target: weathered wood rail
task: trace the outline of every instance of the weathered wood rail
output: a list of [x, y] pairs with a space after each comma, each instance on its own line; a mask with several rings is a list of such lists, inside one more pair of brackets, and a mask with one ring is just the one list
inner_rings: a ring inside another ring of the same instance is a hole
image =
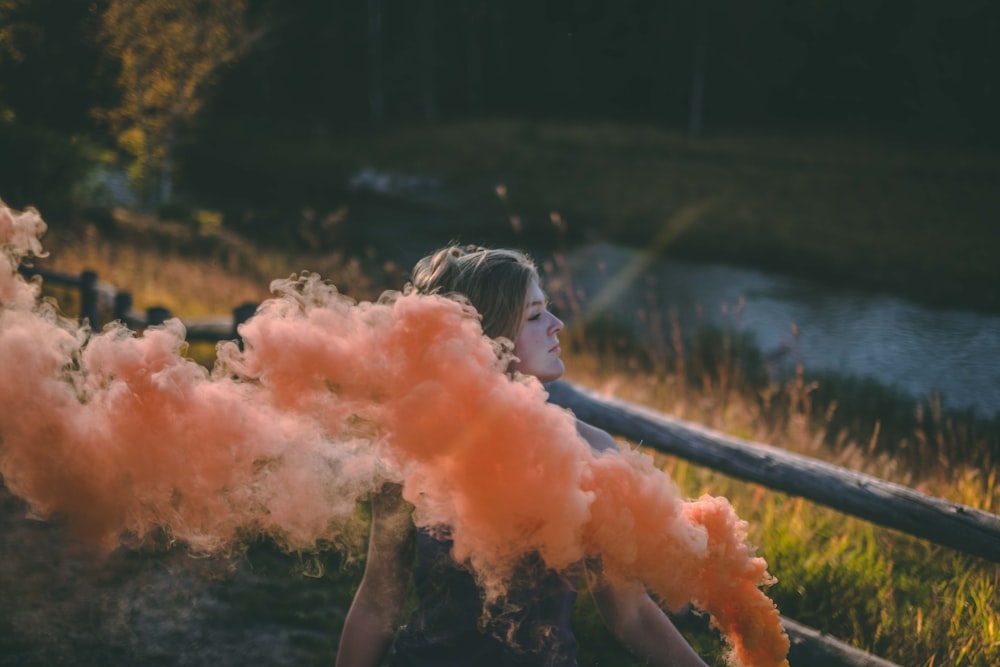
[[[99, 331], [104, 320], [101, 316], [102, 311], [110, 312], [110, 320], [117, 320], [134, 329], [140, 330], [150, 326], [160, 325], [173, 316], [167, 307], [151, 306], [143, 313], [134, 310], [132, 294], [99, 281], [95, 271], [86, 270], [76, 275], [21, 266], [18, 271], [28, 278], [38, 276], [46, 283], [77, 289], [79, 293], [80, 319], [88, 323], [93, 331]], [[189, 319], [184, 321], [187, 341], [213, 342], [235, 339], [239, 339], [238, 326], [252, 316], [258, 305], [254, 303], [244, 303], [235, 307], [231, 315]]]
[[675, 455], [734, 477], [753, 482], [830, 507], [844, 513], [973, 555], [1000, 563], [1000, 516], [931, 496], [907, 487], [778, 448], [733, 437], [624, 401], [600, 397], [565, 382], [555, 382], [548, 386], [552, 402], [572, 410], [580, 419], [659, 451]]
[[[625, 438], [738, 478], [806, 499], [871, 522], [995, 562], [1000, 563], [1000, 516], [920, 493], [919, 491], [768, 445], [736, 438], [624, 401], [602, 397], [561, 380], [547, 385], [552, 403], [571, 409], [579, 418]], [[132, 328], [140, 329], [162, 323], [172, 315], [165, 307], [151, 307], [143, 314], [134, 311], [130, 294], [100, 282], [93, 271], [72, 275], [21, 267], [25, 276], [41, 276], [44, 281], [79, 289], [81, 316], [95, 330], [100, 330], [102, 309]], [[860, 650], [822, 632], [782, 616], [782, 622], [791, 639], [790, 664], [796, 667], [834, 666], [849, 667], [899, 667], [898, 665]], [[238, 326], [254, 314], [257, 304], [245, 303], [234, 308], [232, 315], [185, 321], [188, 340], [215, 341], [238, 339]]]
[[[924, 494], [910, 488], [774, 447], [737, 438], [624, 401], [602, 397], [564, 381], [547, 384], [551, 402], [574, 411], [580, 419], [647, 447], [685, 459], [734, 477], [816, 502], [844, 513], [994, 562], [1000, 562], [1000, 516]], [[859, 650], [817, 630], [783, 617], [782, 622], [792, 642], [789, 658], [791, 665], [841, 665], [847, 667], [892, 667], [893, 663]]]

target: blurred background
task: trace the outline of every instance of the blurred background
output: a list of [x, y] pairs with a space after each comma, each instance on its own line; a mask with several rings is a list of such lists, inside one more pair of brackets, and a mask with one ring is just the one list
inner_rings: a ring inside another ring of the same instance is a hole
[[[532, 0], [491, 3], [479, 0], [219, 1], [4, 0], [0, 7], [0, 196], [11, 207], [36, 206], [53, 228], [121, 235], [156, 220], [178, 223], [203, 254], [228, 243], [230, 269], [241, 263], [227, 233], [280, 252], [312, 254], [291, 267], [329, 273], [331, 256], [350, 264], [349, 277], [329, 276], [362, 298], [400, 285], [415, 258], [450, 241], [519, 245], [547, 260], [558, 250], [575, 269], [572, 301], [592, 304], [584, 319], [609, 318], [634, 337], [637, 312], [644, 308], [675, 315], [685, 327], [718, 321], [724, 303], [768, 355], [798, 355], [810, 368], [877, 381], [919, 400], [935, 394], [948, 405], [992, 418], [999, 407], [1000, 305], [1000, 87], [994, 72], [1000, 57], [1000, 9], [986, 0], [933, 1], [809, 2]], [[280, 262], [255, 268], [262, 284], [288, 267]], [[595, 298], [616, 275], [614, 298]]]
[[[41, 267], [70, 272], [94, 269], [101, 280], [132, 292], [140, 309], [161, 304], [183, 319], [230, 313], [234, 305], [266, 299], [268, 281], [304, 270], [317, 271], [360, 300], [403, 285], [415, 259], [449, 242], [519, 246], [539, 259], [583, 380], [702, 422], [914, 483], [931, 479], [991, 506], [1000, 437], [1000, 4], [986, 0], [659, 0], [0, 0], [0, 199], [12, 208], [36, 207], [49, 225]], [[913, 664], [961, 659], [954, 638], [886, 646], [890, 626], [872, 617], [839, 619], [843, 637], [861, 627], [855, 642]], [[139, 597], [127, 633], [93, 651], [140, 662], [142, 640], [168, 656], [161, 664], [200, 664], [171, 650], [175, 638]], [[999, 643], [986, 639], [966, 664], [990, 664]], [[322, 629], [302, 642], [324, 655], [336, 638]], [[819, 603], [804, 593], [782, 603], [807, 610]], [[807, 435], [789, 436], [796, 415], [813, 425]], [[738, 402], [752, 418], [734, 427], [731, 407]], [[105, 600], [101, 624], [126, 612]], [[177, 568], [173, 560], [140, 560], [145, 567]], [[971, 474], [984, 496], [954, 482]]]

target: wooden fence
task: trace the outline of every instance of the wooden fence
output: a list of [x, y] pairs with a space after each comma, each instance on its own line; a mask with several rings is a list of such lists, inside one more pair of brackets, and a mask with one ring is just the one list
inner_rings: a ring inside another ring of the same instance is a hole
[[[58, 285], [79, 291], [79, 318], [89, 324], [92, 330], [99, 331], [105, 319], [101, 317], [102, 311], [110, 313], [110, 320], [117, 320], [136, 330], [161, 324], [172, 317], [172, 313], [163, 306], [151, 306], [142, 314], [133, 308], [133, 298], [129, 292], [117, 289], [113, 286], [99, 281], [95, 271], [86, 270], [77, 275], [36, 269], [22, 266], [18, 271], [28, 278], [36, 276], [41, 277], [44, 283]], [[257, 307], [257, 303], [244, 303], [234, 308], [231, 315], [199, 318], [184, 321], [187, 341], [215, 342], [226, 340], [239, 339], [238, 326], [253, 315]]]
[[[1000, 562], [1000, 516], [924, 494], [910, 488], [771, 446], [737, 438], [624, 401], [602, 397], [566, 382], [558, 381], [547, 385], [551, 401], [574, 412], [580, 419], [647, 447], [703, 465], [730, 476], [752, 482], [827, 506], [841, 512], [995, 562]], [[789, 657], [791, 665], [831, 665], [885, 667], [894, 664], [859, 650], [787, 618], [781, 619], [792, 641]]]
[[1000, 516], [931, 496], [907, 487], [778, 448], [733, 437], [623, 401], [599, 397], [581, 388], [556, 381], [548, 386], [552, 402], [570, 409], [582, 420], [662, 452], [675, 455], [734, 477], [753, 482], [830, 507], [841, 512], [995, 562], [1000, 563]]
[[[847, 514], [1000, 564], [1000, 516], [930, 496], [907, 487], [770, 446], [729, 436], [628, 402], [601, 397], [561, 380], [547, 385], [552, 403], [571, 409], [580, 419], [635, 442], [735, 477], [816, 502]], [[81, 318], [89, 322], [93, 330], [100, 329], [102, 307], [130, 327], [141, 328], [162, 323], [171, 316], [165, 308], [149, 308], [144, 317], [132, 310], [131, 296], [98, 282], [96, 274], [88, 270], [77, 276], [21, 268], [26, 276], [40, 275], [45, 281], [80, 289]], [[852, 647], [820, 631], [802, 625], [788, 618], [781, 619], [793, 645], [788, 658], [792, 666], [899, 667], [895, 664]], [[238, 338], [237, 326], [255, 313], [256, 304], [243, 304], [235, 308], [232, 315], [185, 322], [188, 340], [218, 341]]]

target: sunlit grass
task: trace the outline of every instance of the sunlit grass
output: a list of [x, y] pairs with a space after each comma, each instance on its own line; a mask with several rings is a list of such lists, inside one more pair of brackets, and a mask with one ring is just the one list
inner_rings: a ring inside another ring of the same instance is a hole
[[[727, 496], [750, 527], [750, 536], [780, 581], [769, 591], [783, 614], [902, 665], [919, 667], [1000, 665], [1000, 570], [996, 565], [845, 516], [830, 509], [725, 476], [672, 457], [656, 454], [657, 463], [676, 481], [685, 496], [696, 497], [704, 493]], [[724, 331], [714, 337], [711, 351], [705, 340], [670, 327], [667, 318], [652, 313], [647, 322], [659, 322], [664, 337], [656, 349], [634, 350], [616, 340], [614, 331], [567, 331], [574, 344], [565, 346], [570, 381], [747, 439], [764, 442], [916, 487], [923, 492], [993, 512], [1000, 510], [997, 470], [994, 466], [952, 464], [947, 448], [962, 424], [942, 424], [934, 433], [912, 432], [910, 448], [923, 448], [919, 456], [892, 457], [872, 446], [871, 434], [830, 433], [829, 413], [813, 409], [812, 387], [801, 374], [781, 381], [762, 382], [741, 360], [738, 342]], [[52, 268], [70, 272], [92, 267], [105, 280], [132, 289], [137, 308], [164, 304], [181, 317], [228, 313], [238, 302], [266, 297], [266, 278], [306, 269], [318, 270], [334, 280], [353, 281], [360, 296], [380, 285], [366, 278], [356, 262], [343, 258], [284, 257], [236, 244], [222, 246], [211, 255], [194, 259], [154, 244], [112, 242], [92, 233], [79, 236], [57, 232], [47, 245], [53, 250]], [[577, 615], [582, 646], [581, 664], [631, 664], [625, 652], [608, 637], [584, 595]], [[717, 659], [718, 640], [700, 630], [691, 630], [692, 641]], [[341, 582], [337, 606], [347, 608], [353, 584]], [[357, 568], [326, 573], [327, 578], [357, 577]]]
[[[125, 214], [117, 233], [130, 238], [124, 241], [105, 238], [92, 227], [65, 229], [53, 225], [42, 240], [51, 257], [34, 261], [37, 266], [72, 274], [88, 269], [97, 272], [100, 281], [131, 293], [135, 308], [141, 312], [153, 306], [165, 307], [181, 319], [230, 314], [242, 302], [258, 303], [271, 296], [269, 285], [272, 280], [307, 271], [316, 272], [359, 299], [372, 298], [372, 286], [359, 261], [337, 252], [295, 255], [249, 243], [238, 236], [214, 229], [205, 234], [185, 225], [161, 223], [150, 218]], [[192, 248], [200, 248], [193, 257]]]
[[[688, 498], [707, 493], [728, 497], [740, 515], [750, 523], [750, 537], [780, 581], [769, 592], [783, 614], [902, 665], [994, 665], [1000, 660], [1000, 603], [997, 598], [1000, 566], [877, 526], [755, 484], [735, 480], [677, 458], [653, 453]], [[793, 378], [773, 398], [787, 403], [779, 410], [749, 394], [738, 380], [724, 390], [717, 379], [693, 385], [665, 368], [649, 371], [621, 359], [609, 365], [607, 357], [586, 349], [567, 359], [571, 380], [621, 398], [638, 402], [737, 436], [771, 444], [894, 481], [912, 485], [926, 493], [995, 513], [1000, 498], [995, 471], [957, 465], [945, 471], [932, 464], [919, 469], [870, 450], [867, 443], [842, 435], [833, 448], [828, 444], [823, 421], [812, 418], [800, 378]]]

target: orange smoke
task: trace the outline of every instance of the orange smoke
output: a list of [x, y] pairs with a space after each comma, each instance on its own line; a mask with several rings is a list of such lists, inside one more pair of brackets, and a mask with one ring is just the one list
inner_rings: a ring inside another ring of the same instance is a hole
[[376, 303], [356, 304], [311, 275], [272, 284], [275, 293], [241, 329], [244, 351], [231, 342], [220, 346], [217, 366], [211, 374], [182, 356], [184, 330], [175, 320], [138, 338], [117, 325], [94, 334], [57, 315], [15, 271], [21, 257], [42, 252], [36, 241], [45, 227], [36, 214], [0, 210], [0, 242], [6, 262], [0, 271], [0, 468], [8, 487], [42, 513], [64, 515], [82, 536], [113, 547], [123, 532], [141, 537], [158, 528], [200, 550], [223, 551], [254, 535], [268, 534], [292, 549], [312, 548], [319, 540], [348, 543], [356, 500], [388, 481], [401, 482], [418, 526], [451, 526], [456, 558], [471, 561], [491, 596], [499, 593], [520, 556], [536, 550], [551, 567], [561, 568], [599, 552], [609, 577], [643, 581], [671, 609], [691, 601], [707, 611], [731, 644], [737, 665], [782, 666], [788, 646], [773, 604], [759, 589], [772, 579], [745, 541], [745, 527], [723, 497], [684, 502], [673, 482], [638, 451], [596, 454], [577, 436], [573, 416], [549, 403], [539, 382], [505, 375], [508, 361], [482, 333], [474, 313], [447, 298], [391, 293]]

